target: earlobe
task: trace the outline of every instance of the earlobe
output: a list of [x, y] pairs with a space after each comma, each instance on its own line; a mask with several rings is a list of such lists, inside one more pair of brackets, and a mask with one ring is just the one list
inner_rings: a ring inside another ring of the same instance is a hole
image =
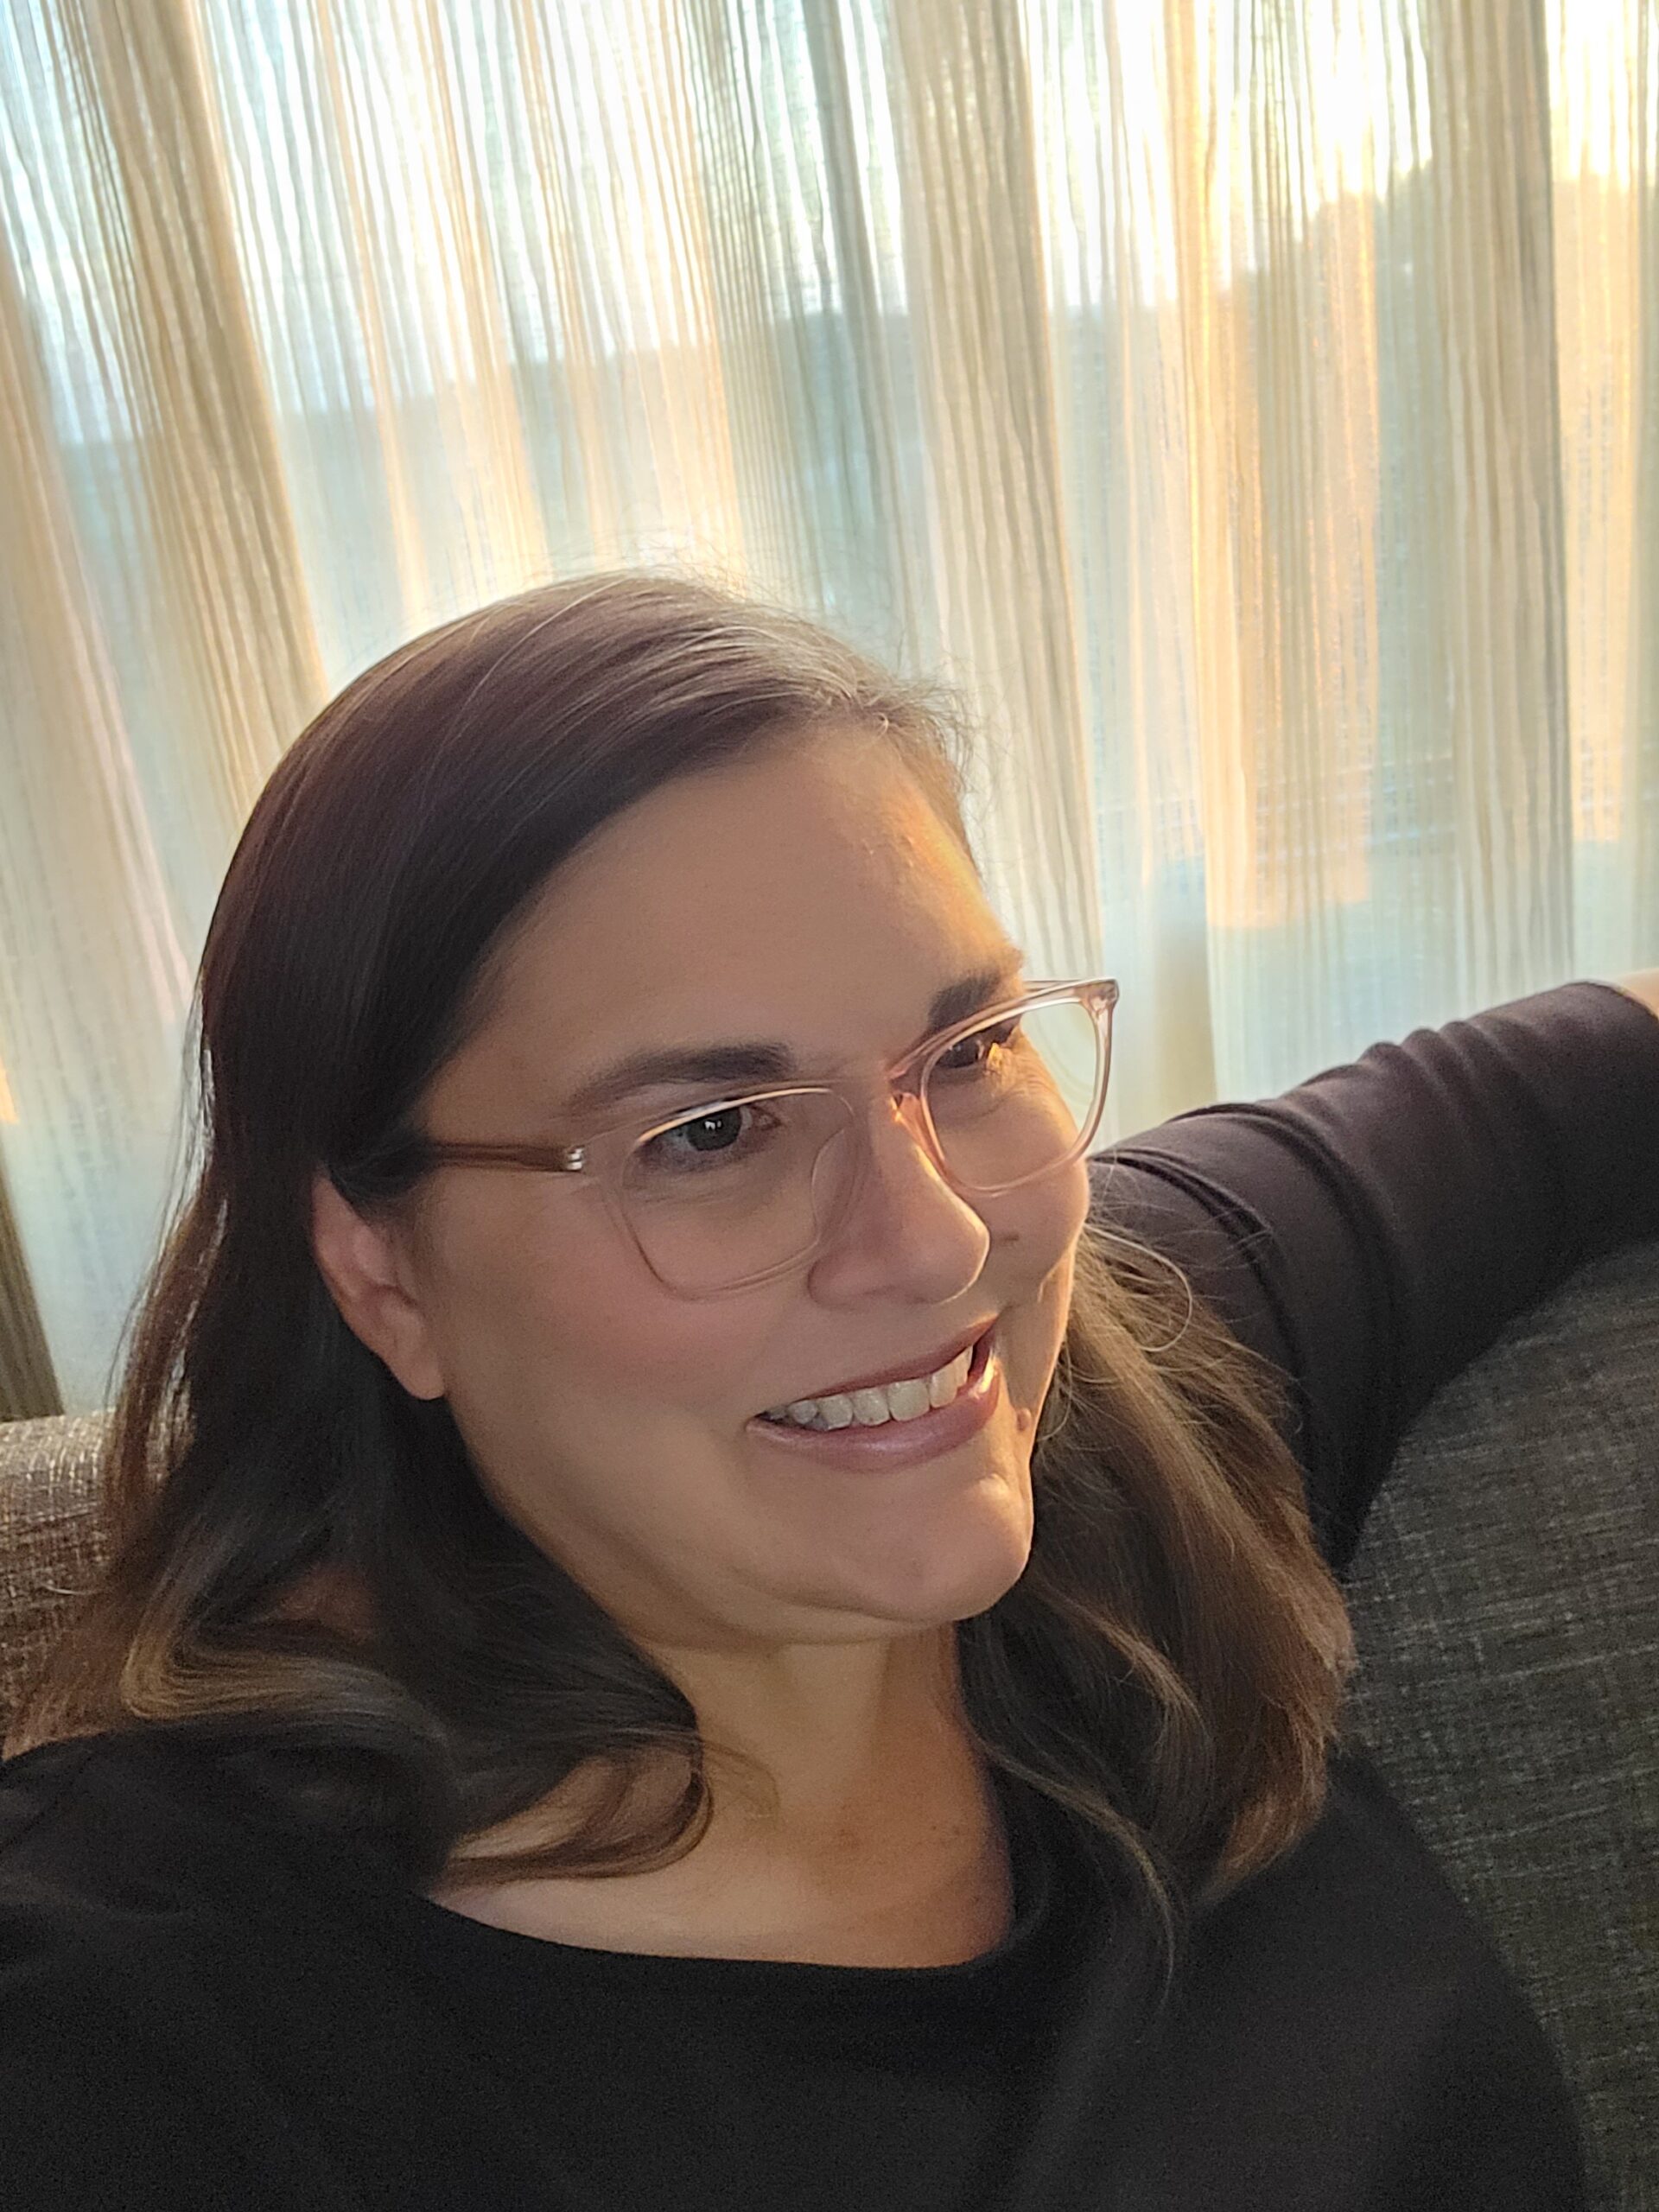
[[422, 1309], [405, 1283], [395, 1231], [359, 1214], [340, 1192], [325, 1171], [318, 1170], [312, 1181], [310, 1241], [315, 1262], [343, 1319], [362, 1343], [378, 1356], [411, 1395], [426, 1400], [443, 1395], [445, 1386]]

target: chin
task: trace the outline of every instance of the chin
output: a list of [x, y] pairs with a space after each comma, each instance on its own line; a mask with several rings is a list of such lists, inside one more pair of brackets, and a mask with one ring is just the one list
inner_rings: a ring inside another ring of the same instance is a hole
[[936, 1621], [969, 1619], [992, 1608], [1019, 1582], [1029, 1562], [1033, 1530], [1029, 1487], [1024, 1485], [1017, 1500], [1000, 1487], [991, 1513], [976, 1513], [958, 1501], [955, 1526], [945, 1531], [934, 1530], [919, 1557], [911, 1559], [912, 1595], [925, 1592], [927, 1616]]

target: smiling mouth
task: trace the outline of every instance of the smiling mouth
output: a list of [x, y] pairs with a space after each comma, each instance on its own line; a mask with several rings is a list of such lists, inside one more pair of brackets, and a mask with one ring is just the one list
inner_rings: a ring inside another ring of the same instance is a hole
[[818, 1416], [804, 1422], [751, 1417], [750, 1430], [766, 1437], [769, 1465], [793, 1462], [797, 1471], [814, 1467], [849, 1477], [891, 1474], [941, 1465], [962, 1468], [979, 1463], [977, 1454], [959, 1458], [985, 1432], [1006, 1397], [999, 1350], [1000, 1328], [993, 1325], [963, 1357], [969, 1372], [948, 1400], [906, 1419], [893, 1410], [876, 1420], [874, 1405], [853, 1409], [853, 1419], [824, 1426]]
[[[907, 1425], [953, 1404], [982, 1372], [986, 1357], [998, 1325], [995, 1320], [949, 1361], [925, 1375], [905, 1377], [893, 1383], [832, 1391], [791, 1402], [791, 1406], [814, 1408], [809, 1418], [796, 1419], [787, 1406], [769, 1409], [753, 1417], [767, 1425], [820, 1433]], [[900, 1412], [887, 1402], [887, 1392], [900, 1386], [909, 1393], [920, 1386], [932, 1401]], [[844, 1400], [850, 1419], [826, 1422], [822, 1417], [824, 1406]], [[879, 1403], [888, 1407], [880, 1419], [872, 1418]], [[861, 1397], [868, 1401], [865, 1409], [858, 1407]], [[933, 1395], [948, 1389], [948, 1395]]]

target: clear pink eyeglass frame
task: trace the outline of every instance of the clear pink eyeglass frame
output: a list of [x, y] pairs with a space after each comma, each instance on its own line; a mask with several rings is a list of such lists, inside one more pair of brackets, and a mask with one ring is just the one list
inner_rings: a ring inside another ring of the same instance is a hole
[[[663, 1281], [641, 1247], [620, 1196], [620, 1171], [635, 1147], [684, 1122], [778, 1097], [818, 1093], [839, 1097], [856, 1119], [866, 1096], [884, 1090], [899, 1103], [915, 1101], [922, 1141], [934, 1166], [950, 1187], [962, 1196], [997, 1196], [1058, 1172], [1086, 1151], [1103, 1110], [1111, 1065], [1113, 1014], [1121, 993], [1116, 980], [1099, 979], [1079, 982], [1036, 982], [1017, 998], [987, 1007], [927, 1039], [871, 1084], [851, 1077], [831, 1083], [779, 1085], [734, 1094], [661, 1116], [614, 1124], [574, 1145], [418, 1140], [422, 1168], [454, 1166], [589, 1175], [601, 1191], [617, 1226], [657, 1281]], [[958, 1040], [988, 1023], [1074, 998], [1086, 1007], [1100, 1029], [1103, 1045], [1100, 1076], [1093, 1106], [1071, 1150], [1035, 1173], [1001, 1185], [975, 1185], [957, 1178], [947, 1166], [925, 1101], [924, 1087], [934, 1065]], [[719, 1297], [772, 1281], [806, 1265], [834, 1232], [836, 1221], [823, 1223], [816, 1243], [772, 1268], [696, 1296]], [[851, 1204], [855, 1191], [849, 1186], [842, 1205]]]

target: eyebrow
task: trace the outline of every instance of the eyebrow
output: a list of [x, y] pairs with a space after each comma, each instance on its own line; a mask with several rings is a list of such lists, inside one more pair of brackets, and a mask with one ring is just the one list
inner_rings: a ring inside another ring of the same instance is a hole
[[[559, 1108], [556, 1119], [577, 1122], [621, 1104], [639, 1093], [659, 1087], [697, 1083], [726, 1091], [753, 1084], [785, 1083], [803, 1079], [790, 1046], [781, 1040], [747, 1039], [695, 1047], [644, 1048], [606, 1066], [579, 1084]], [[931, 1001], [927, 1020], [915, 1045], [1003, 996], [1024, 968], [1026, 955], [1012, 946], [1001, 958], [943, 987]]]

